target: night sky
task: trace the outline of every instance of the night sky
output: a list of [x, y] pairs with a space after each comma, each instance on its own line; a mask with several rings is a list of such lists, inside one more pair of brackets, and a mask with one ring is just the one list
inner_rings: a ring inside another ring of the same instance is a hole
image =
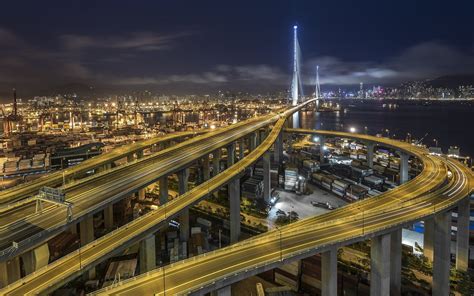
[[302, 57], [304, 81], [308, 87], [313, 82], [315, 65], [320, 64], [320, 75], [323, 86], [356, 86], [359, 82], [388, 85], [416, 79], [434, 78], [445, 75], [474, 73], [474, 1], [405, 0], [397, 1], [261, 1], [105, 1], [3, 1], [0, 13], [0, 94], [5, 95], [15, 86], [24, 94], [44, 94], [62, 84], [81, 83], [115, 91], [147, 89], [165, 93], [206, 93], [219, 89], [257, 92], [285, 90], [290, 84], [292, 25], [298, 24]]

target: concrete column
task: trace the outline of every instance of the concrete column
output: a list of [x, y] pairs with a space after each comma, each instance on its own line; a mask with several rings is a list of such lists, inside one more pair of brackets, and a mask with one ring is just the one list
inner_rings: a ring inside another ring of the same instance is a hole
[[241, 221], [240, 214], [240, 179], [236, 178], [229, 183], [229, 192], [230, 204], [229, 208], [230, 214], [230, 239], [231, 243], [239, 242], [238, 241], [240, 234], [240, 225]]
[[397, 296], [401, 295], [401, 275], [402, 253], [402, 230], [401, 228], [391, 233], [390, 258], [391, 258], [390, 267], [390, 295]]
[[424, 256], [427, 257], [429, 261], [433, 262], [433, 255], [434, 235], [434, 228], [435, 230], [434, 223], [434, 219], [432, 218], [428, 218], [424, 220], [424, 233], [423, 250]]
[[262, 130], [260, 129], [256, 131], [257, 138], [256, 143], [257, 141], [257, 146], [261, 144], [263, 140]]
[[292, 116], [292, 127], [295, 128], [300, 128], [299, 119], [299, 112], [295, 112]]
[[469, 238], [470, 208], [470, 201], [469, 196], [458, 203], [457, 235], [456, 240], [456, 269], [462, 271], [467, 271], [468, 267], [469, 257]]
[[371, 142], [369, 142], [366, 144], [367, 152], [367, 163], [370, 168], [373, 168], [373, 164], [374, 152], [375, 144]]
[[250, 140], [249, 147], [250, 151], [256, 150], [255, 149], [257, 145], [257, 136], [258, 130], [257, 132], [251, 133], [249, 136], [249, 142]]
[[12, 283], [15, 281], [19, 280], [21, 276], [20, 271], [20, 260], [18, 256], [14, 258], [13, 259], [2, 262], [0, 262], [0, 288]]
[[[222, 152], [220, 148], [213, 152], [212, 167], [213, 165], [213, 177], [217, 175], [220, 171], [220, 164], [221, 156]], [[217, 199], [219, 190], [218, 189], [214, 191], [213, 195], [214, 195]]]
[[[209, 180], [210, 178], [210, 168], [209, 155], [205, 155], [203, 159], [202, 160], [202, 174], [203, 180], [201, 181], [205, 182]], [[206, 199], [208, 196], [210, 195], [206, 195]]]
[[8, 267], [7, 262], [3, 261], [4, 262], [0, 262], [0, 289], [8, 285], [10, 281], [9, 280]]
[[128, 154], [127, 157], [127, 162], [133, 162], [135, 159], [133, 154]]
[[321, 254], [321, 288], [322, 296], [337, 296], [337, 248], [332, 248], [332, 249]]
[[150, 271], [156, 267], [156, 255], [155, 236], [156, 235], [152, 234], [140, 242], [139, 258], [140, 260], [140, 273], [144, 273]]
[[444, 296], [450, 294], [450, 281], [449, 277], [450, 273], [450, 255], [451, 233], [451, 210], [446, 212], [437, 214], [434, 219], [435, 228], [434, 243], [433, 277], [433, 282], [432, 291], [434, 296]]
[[206, 181], [210, 179], [210, 170], [209, 155], [205, 155], [202, 160], [202, 165], [203, 181]]
[[164, 205], [168, 200], [168, 176], [166, 175], [164, 176], [162, 176], [159, 180], [159, 185], [160, 195], [159, 197], [160, 205]]
[[220, 166], [221, 154], [221, 150], [220, 148], [216, 150], [213, 153], [212, 165], [213, 167], [213, 176], [216, 176], [220, 171]]
[[[186, 210], [181, 211], [179, 218], [180, 228], [180, 237], [181, 241], [188, 241], [189, 233], [190, 235], [189, 213], [189, 209], [184, 209]], [[181, 170], [178, 174], [178, 187], [179, 195], [181, 195], [187, 192], [188, 190], [188, 186], [189, 168]]]
[[109, 229], [114, 227], [113, 204], [110, 204], [104, 208], [104, 227]]
[[24, 253], [20, 256], [23, 262], [23, 267], [26, 275], [30, 274], [39, 269], [47, 265], [49, 261], [50, 255], [48, 245], [47, 243], [28, 251]]
[[227, 145], [227, 168], [231, 167], [234, 164], [235, 160], [235, 143], [231, 143], [228, 147]]
[[371, 265], [370, 288], [370, 296], [390, 296], [390, 250], [391, 238], [390, 234], [385, 234], [377, 236], [372, 239], [371, 248]]
[[138, 193], [138, 199], [140, 200], [144, 200], [146, 195], [146, 190], [147, 189], [143, 188], [139, 190]]
[[242, 160], [244, 157], [245, 146], [244, 145], [244, 139], [242, 138], [240, 139], [239, 140], [239, 160]]
[[224, 287], [210, 293], [211, 295], [212, 296], [231, 296], [231, 285]]
[[140, 150], [136, 152], [137, 158], [138, 159], [143, 158], [144, 154], [144, 151], [142, 150]]
[[[80, 238], [81, 246], [85, 246], [87, 244], [95, 240], [94, 234], [94, 230], [93, 217], [94, 216], [90, 215], [80, 222]], [[87, 275], [84, 275], [84, 278], [90, 280], [90, 279], [94, 279], [96, 275], [95, 270], [95, 268], [93, 268], [89, 270]]]
[[280, 163], [283, 159], [283, 135], [284, 134], [280, 133], [277, 138], [274, 144], [274, 159], [276, 163]]
[[69, 227], [69, 231], [73, 234], [77, 234], [77, 225], [76, 223], [72, 223]]
[[293, 140], [293, 136], [290, 132], [289, 134], [288, 132], [287, 137], [288, 148], [287, 148], [289, 153], [293, 152], [292, 151]]
[[324, 156], [325, 154], [324, 145], [325, 147], [325, 137], [323, 136], [319, 136], [320, 148], [320, 162], [321, 164], [325, 163], [325, 159], [326, 160]]
[[400, 184], [402, 184], [408, 181], [409, 177], [408, 175], [409, 167], [408, 161], [409, 157], [409, 155], [404, 153], [400, 153]]
[[271, 198], [271, 185], [270, 164], [270, 152], [266, 151], [263, 156], [262, 158], [263, 162], [263, 175], [264, 179], [263, 180], [264, 184], [263, 197], [266, 202], [269, 202]]

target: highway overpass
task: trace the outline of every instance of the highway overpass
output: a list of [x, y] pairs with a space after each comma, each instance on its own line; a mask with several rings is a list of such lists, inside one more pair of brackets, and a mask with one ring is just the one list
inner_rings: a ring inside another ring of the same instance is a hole
[[155, 137], [129, 145], [127, 145], [114, 149], [110, 152], [94, 157], [66, 170], [61, 170], [44, 176], [27, 183], [19, 185], [9, 189], [3, 190], [0, 194], [0, 211], [13, 206], [12, 204], [21, 200], [32, 196], [38, 193], [43, 186], [54, 187], [62, 185], [64, 178], [69, 182], [77, 179], [87, 172], [93, 170], [102, 170], [111, 169], [110, 164], [115, 161], [123, 158], [132, 156], [137, 153], [142, 154], [144, 150], [153, 146], [165, 144], [171, 141], [176, 141], [185, 138], [201, 134], [207, 132], [204, 130], [194, 131], [178, 132], [162, 136]]
[[[423, 162], [424, 168], [420, 175], [395, 189], [385, 193], [378, 197], [364, 200], [328, 214], [304, 220], [282, 228], [237, 244], [225, 249], [186, 260], [181, 263], [168, 266], [138, 277], [134, 280], [124, 281], [117, 287], [101, 292], [113, 294], [137, 294], [164, 293], [159, 277], [165, 279], [166, 294], [194, 292], [198, 294], [225, 286], [246, 276], [310, 254], [325, 252], [330, 266], [334, 266], [334, 251], [338, 246], [373, 237], [376, 244], [384, 246], [390, 241], [391, 233], [399, 232], [402, 226], [433, 216], [436, 221], [458, 203], [466, 200], [472, 180], [472, 174], [459, 164], [436, 156], [429, 155], [424, 149], [405, 143], [383, 138], [377, 138], [364, 135], [337, 133], [325, 131], [292, 130], [291, 132], [312, 133], [328, 136], [348, 137], [388, 146], [418, 158]], [[32, 293], [46, 291], [83, 272], [103, 260], [121, 251], [125, 246], [139, 241], [155, 231], [169, 219], [175, 216], [213, 191], [226, 184], [235, 184], [242, 171], [261, 157], [265, 158], [274, 142], [278, 144], [285, 121], [298, 107], [282, 114], [273, 116], [274, 127], [265, 140], [244, 158], [221, 173], [172, 201], [99, 239], [31, 274], [0, 291], [5, 294]], [[379, 290], [385, 292], [387, 279], [386, 264], [381, 264]], [[196, 273], [191, 272], [195, 268], [208, 271]], [[448, 169], [453, 173], [453, 177], [447, 180]], [[334, 278], [329, 277], [327, 283], [334, 283]], [[435, 270], [445, 271], [445, 265]], [[237, 195], [231, 191], [231, 200]], [[381, 246], [378, 251], [387, 250]], [[240, 219], [234, 220], [235, 223], [240, 223]], [[334, 290], [331, 285], [327, 291]]]
[[[434, 245], [434, 295], [445, 295], [449, 288], [449, 274], [450, 210], [460, 204], [464, 206], [458, 210], [464, 213], [463, 218], [469, 220], [469, 212], [466, 203], [471, 192], [472, 172], [467, 168], [456, 161], [430, 155], [423, 149], [402, 142], [362, 135], [327, 131], [287, 130], [290, 132], [341, 137], [373, 142], [385, 146], [392, 147], [420, 158], [424, 162], [425, 170], [417, 178], [377, 197], [364, 200], [339, 209], [327, 214], [299, 221], [292, 224], [219, 250], [163, 267], [122, 282], [115, 286], [98, 291], [93, 294], [102, 295], [163, 295], [200, 294], [221, 289], [239, 280], [318, 253], [322, 253], [323, 295], [336, 295], [336, 261], [337, 248], [362, 240], [372, 239], [372, 272], [371, 295], [397, 295], [394, 290], [400, 291], [401, 253], [401, 228], [420, 220], [433, 221], [437, 226], [432, 238]], [[458, 247], [457, 264], [464, 263], [467, 258], [467, 242], [461, 238], [468, 232], [467, 225], [464, 229], [458, 229]], [[452, 178], [447, 179], [447, 170], [453, 173]]]
[[[67, 208], [58, 208], [54, 205], [46, 207], [40, 213], [35, 213], [35, 203], [30, 200], [28, 204], [23, 200], [21, 205], [0, 213], [0, 261], [5, 261], [32, 248], [37, 247], [62, 231], [110, 205], [114, 202], [139, 191], [163, 177], [179, 171], [201, 157], [229, 144], [250, 133], [254, 132], [275, 122], [275, 114], [252, 119], [218, 130], [197, 137], [155, 153], [150, 156], [116, 168], [105, 171], [74, 183], [67, 184], [64, 189], [67, 201], [74, 204], [72, 221], [66, 221], [67, 213]], [[17, 243], [17, 247], [13, 247], [13, 242]]]

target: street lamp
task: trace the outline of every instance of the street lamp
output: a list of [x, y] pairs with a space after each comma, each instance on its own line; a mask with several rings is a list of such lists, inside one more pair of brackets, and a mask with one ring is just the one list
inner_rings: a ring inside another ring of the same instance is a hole
[[438, 140], [437, 139], [433, 139], [433, 140], [435, 143], [436, 147], [438, 147]]
[[354, 127], [350, 127], [349, 130], [351, 133], [355, 133], [356, 132], [356, 128]]

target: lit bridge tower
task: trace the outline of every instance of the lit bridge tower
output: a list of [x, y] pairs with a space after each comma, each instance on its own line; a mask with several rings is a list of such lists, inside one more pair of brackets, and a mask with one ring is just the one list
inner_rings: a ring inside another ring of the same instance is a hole
[[[300, 49], [297, 37], [297, 27], [296, 25], [293, 27], [294, 31], [293, 57], [293, 77], [291, 87], [291, 98], [292, 106], [296, 106], [299, 101], [299, 91], [303, 89], [301, 88], [300, 69]], [[297, 111], [293, 116], [293, 127], [298, 129], [299, 125], [299, 115]]]
[[299, 86], [299, 64], [298, 53], [299, 49], [297, 37], [297, 27], [296, 25], [293, 27], [294, 31], [294, 40], [293, 61], [293, 76], [291, 89], [292, 91], [292, 105], [295, 106], [298, 104], [298, 98], [299, 92], [298, 94]]
[[321, 94], [319, 78], [319, 65], [317, 65], [316, 68], [316, 81], [315, 90], [316, 108], [320, 107], [319, 106], [319, 101], [321, 98]]

